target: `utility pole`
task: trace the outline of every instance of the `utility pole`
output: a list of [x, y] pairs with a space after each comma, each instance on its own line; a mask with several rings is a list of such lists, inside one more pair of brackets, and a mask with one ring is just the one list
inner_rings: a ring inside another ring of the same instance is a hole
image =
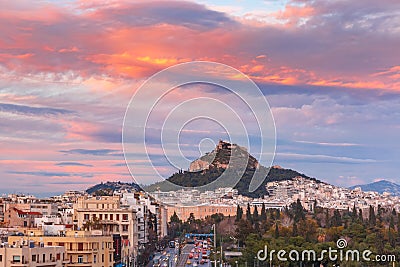
[[216, 239], [216, 226], [217, 225], [213, 224], [214, 236], [214, 267], [217, 267], [217, 254]]

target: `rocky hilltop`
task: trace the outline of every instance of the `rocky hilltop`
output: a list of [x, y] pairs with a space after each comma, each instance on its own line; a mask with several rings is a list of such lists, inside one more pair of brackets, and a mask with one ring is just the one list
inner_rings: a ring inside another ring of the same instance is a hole
[[[248, 153], [247, 149], [236, 144], [231, 144], [227, 142], [220, 140], [218, 144], [214, 150], [199, 158], [194, 161], [190, 164], [189, 171], [194, 172], [200, 171], [212, 168], [219, 168], [226, 169], [230, 167], [235, 168], [239, 164], [236, 164], [239, 159], [248, 158], [248, 168], [253, 169], [257, 168], [259, 165], [258, 161], [252, 156]], [[231, 158], [232, 153], [234, 155], [240, 156]], [[228, 162], [232, 159], [232, 163]]]
[[[279, 166], [272, 167], [266, 172], [267, 174], [262, 184], [253, 192], [249, 192], [249, 186], [254, 174], [258, 168], [267, 168], [260, 164], [253, 156], [248, 153], [247, 149], [235, 144], [231, 144], [227, 142], [220, 141], [214, 150], [195, 160], [190, 165], [188, 171], [179, 171], [167, 179], [169, 182], [186, 187], [196, 187], [211, 183], [224, 173], [237, 175], [237, 168], [238, 162], [242, 162], [247, 159], [247, 166], [241, 178], [235, 187], [241, 195], [252, 197], [262, 197], [268, 194], [266, 187], [266, 182], [275, 181], [289, 180], [299, 176], [310, 179], [317, 180], [293, 170], [283, 168]], [[164, 191], [168, 191], [172, 189], [168, 182], [159, 182], [143, 188], [147, 191], [154, 191], [159, 190]], [[231, 158], [231, 154], [237, 156]], [[219, 186], [224, 188], [224, 185]]]

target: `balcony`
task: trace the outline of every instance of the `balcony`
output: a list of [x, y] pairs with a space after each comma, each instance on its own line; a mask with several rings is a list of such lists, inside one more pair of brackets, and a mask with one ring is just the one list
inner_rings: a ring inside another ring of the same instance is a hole
[[29, 262], [27, 261], [11, 261], [10, 266], [13, 267], [25, 266], [29, 266]]
[[66, 267], [81, 266], [93, 266], [92, 262], [70, 262], [68, 261], [65, 265]]
[[100, 220], [100, 224], [105, 224], [118, 225], [118, 222], [114, 220]]
[[[13, 267], [31, 266], [30, 263], [26, 260], [22, 261], [11, 261], [10, 266]], [[43, 266], [55, 266], [57, 262], [55, 259], [51, 259], [53, 260], [42, 262], [43, 261], [38, 261], [34, 262], [38, 265]]]
[[67, 249], [66, 252], [69, 253], [91, 253], [96, 252], [99, 250], [96, 248], [91, 249], [85, 248], [81, 248], [83, 249], [77, 248], [79, 249]]

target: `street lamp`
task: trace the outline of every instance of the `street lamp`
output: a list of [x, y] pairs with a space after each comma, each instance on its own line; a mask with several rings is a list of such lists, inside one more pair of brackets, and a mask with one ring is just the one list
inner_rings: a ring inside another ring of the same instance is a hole
[[236, 259], [235, 264], [236, 262], [236, 267], [238, 267], [238, 261]]

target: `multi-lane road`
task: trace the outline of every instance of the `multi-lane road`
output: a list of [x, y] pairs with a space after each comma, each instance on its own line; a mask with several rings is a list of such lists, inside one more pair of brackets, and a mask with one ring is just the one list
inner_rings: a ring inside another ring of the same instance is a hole
[[[199, 261], [198, 260], [190, 259], [189, 258], [191, 251], [195, 248], [195, 244], [187, 244], [182, 248], [180, 258], [178, 255], [178, 250], [174, 248], [168, 248], [161, 253], [156, 254], [160, 256], [160, 267], [194, 267], [193, 263], [199, 263]], [[210, 261], [208, 259], [207, 263], [196, 265], [199, 267], [211, 267]], [[153, 267], [153, 261], [150, 261], [148, 265], [145, 267]], [[189, 260], [190, 260], [191, 264], [187, 264]], [[200, 256], [201, 258], [201, 253]]]
[[[206, 263], [200, 264], [199, 264], [199, 260], [190, 259], [189, 258], [189, 254], [191, 254], [192, 249], [195, 248], [195, 245], [191, 244], [186, 244], [182, 250], [181, 253], [181, 255], [178, 262], [176, 266], [172, 266], [175, 267], [193, 267], [195, 266], [194, 263], [198, 264], [197, 266], [200, 267], [211, 267], [209, 259]], [[189, 259], [191, 263], [192, 264], [187, 264], [188, 260]], [[201, 253], [200, 255], [200, 260], [201, 258]]]

